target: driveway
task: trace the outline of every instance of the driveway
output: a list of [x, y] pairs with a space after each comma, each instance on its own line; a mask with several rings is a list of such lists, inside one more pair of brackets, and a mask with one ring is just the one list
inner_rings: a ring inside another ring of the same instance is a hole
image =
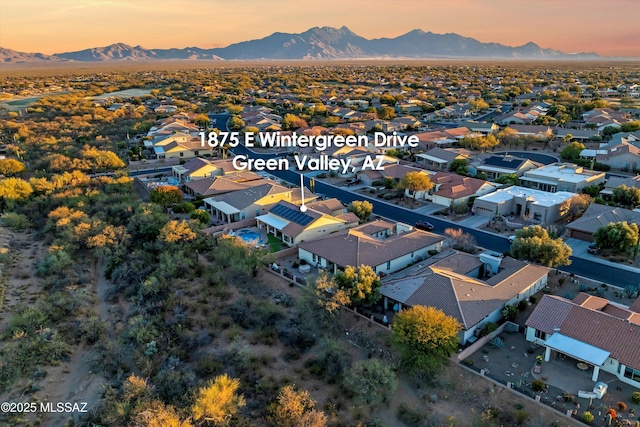
[[640, 273], [640, 269], [636, 267], [630, 265], [626, 265], [621, 263], [611, 262], [597, 255], [588, 253], [587, 249], [590, 244], [590, 242], [583, 241], [578, 239], [570, 238], [565, 241], [572, 249], [573, 255], [584, 259], [588, 261], [610, 266], [632, 272]]
[[470, 216], [456, 223], [462, 226], [472, 228], [480, 228], [487, 224], [491, 218], [479, 215], [473, 215], [475, 216]]

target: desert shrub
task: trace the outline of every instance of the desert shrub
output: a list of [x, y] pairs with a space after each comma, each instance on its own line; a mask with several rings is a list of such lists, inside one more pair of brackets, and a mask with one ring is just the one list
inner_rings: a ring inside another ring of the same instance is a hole
[[268, 327], [261, 328], [254, 333], [253, 337], [257, 343], [263, 344], [269, 346], [271, 346], [275, 344], [278, 338], [277, 330], [272, 326], [266, 326]]
[[497, 348], [504, 348], [505, 344], [503, 339], [499, 337], [494, 337], [489, 342], [492, 347]]
[[536, 295], [531, 295], [529, 298], [529, 302], [532, 304], [535, 304], [536, 303], [538, 299]]
[[193, 203], [189, 202], [181, 202], [183, 203], [178, 203], [174, 204], [172, 208], [175, 213], [190, 213], [195, 210], [195, 206]]
[[320, 348], [317, 357], [310, 359], [307, 363], [307, 367], [315, 374], [322, 377], [330, 384], [336, 383], [341, 377], [346, 368], [351, 364], [351, 358], [341, 341], [330, 339], [324, 339], [320, 344]]
[[498, 326], [496, 323], [492, 322], [488, 322], [484, 327], [484, 333], [487, 334], [488, 334], [497, 330]]
[[617, 401], [618, 410], [621, 411], [625, 411], [627, 408], [626, 402], [620, 401], [618, 403]]
[[522, 409], [518, 409], [515, 416], [516, 422], [518, 425], [522, 425], [527, 420], [529, 416], [527, 412], [526, 411]]
[[224, 366], [222, 362], [212, 355], [207, 355], [205, 356], [201, 356], [198, 360], [196, 368], [196, 372], [198, 376], [198, 378], [202, 378], [206, 379], [222, 373]]
[[589, 423], [593, 422], [595, 417], [589, 411], [585, 411], [582, 416], [582, 418], [585, 423]]
[[636, 404], [640, 404], [640, 391], [637, 391], [633, 393], [631, 397], [632, 402]]
[[8, 228], [14, 231], [20, 231], [25, 230], [31, 227], [32, 225], [27, 216], [23, 214], [8, 212], [3, 215], [1, 220], [4, 225]]
[[545, 389], [545, 383], [541, 380], [534, 380], [531, 385], [532, 390], [537, 392], [544, 391]]
[[525, 311], [528, 307], [528, 302], [525, 300], [521, 300], [518, 304], [519, 305], [517, 307], [520, 312]]
[[396, 413], [396, 416], [399, 421], [406, 425], [410, 427], [419, 427], [426, 418], [426, 414], [418, 409], [414, 409], [403, 403], [398, 406]]

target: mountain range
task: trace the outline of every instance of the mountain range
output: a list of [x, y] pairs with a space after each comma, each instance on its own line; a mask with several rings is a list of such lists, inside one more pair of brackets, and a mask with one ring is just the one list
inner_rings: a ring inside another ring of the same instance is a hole
[[126, 60], [131, 61], [164, 60], [272, 60], [279, 59], [296, 60], [303, 59], [414, 58], [505, 58], [528, 59], [589, 59], [600, 58], [596, 53], [567, 54], [553, 49], [544, 49], [532, 42], [516, 47], [509, 46], [498, 43], [486, 43], [453, 33], [437, 34], [417, 29], [394, 38], [365, 39], [344, 26], [340, 28], [326, 27], [314, 27], [302, 33], [285, 33], [277, 32], [264, 38], [236, 43], [223, 48], [206, 49], [195, 47], [163, 49], [151, 49], [119, 43], [107, 46], [49, 55], [38, 53], [26, 53], [0, 47], [0, 63], [55, 62], [96, 62]]

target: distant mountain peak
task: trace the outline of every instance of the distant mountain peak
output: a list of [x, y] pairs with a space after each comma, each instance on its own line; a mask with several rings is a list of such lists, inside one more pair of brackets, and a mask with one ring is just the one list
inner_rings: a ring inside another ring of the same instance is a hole
[[453, 33], [439, 34], [416, 29], [394, 38], [366, 39], [354, 33], [346, 25], [339, 28], [327, 26], [315, 26], [302, 33], [290, 33], [276, 32], [264, 38], [236, 43], [223, 48], [203, 49], [198, 47], [159, 49], [147, 49], [139, 45], [133, 47], [121, 41], [107, 46], [49, 55], [18, 52], [0, 48], [0, 62], [6, 63], [56, 61], [84, 61], [91, 62], [102, 61], [168, 59], [210, 60], [231, 59], [253, 60], [258, 59], [294, 59], [407, 58], [516, 58], [529, 59], [598, 58], [598, 54], [588, 53], [568, 54], [552, 49], [544, 49], [532, 41], [520, 46], [514, 47], [496, 43], [484, 43], [472, 38]]

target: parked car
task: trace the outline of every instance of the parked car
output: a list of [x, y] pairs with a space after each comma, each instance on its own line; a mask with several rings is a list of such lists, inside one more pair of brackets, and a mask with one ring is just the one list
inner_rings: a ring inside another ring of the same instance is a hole
[[509, 243], [513, 243], [515, 241], [516, 237], [515, 235], [510, 235], [508, 238]]
[[587, 252], [591, 254], [597, 254], [599, 250], [599, 249], [596, 244], [596, 242], [591, 242], [589, 246], [587, 248]]
[[417, 229], [425, 231], [432, 231], [435, 227], [430, 223], [426, 221], [421, 221], [423, 220], [416, 222], [415, 227]]
[[360, 184], [361, 180], [356, 178], [352, 178], [345, 181], [344, 185], [349, 186], [354, 186]]

